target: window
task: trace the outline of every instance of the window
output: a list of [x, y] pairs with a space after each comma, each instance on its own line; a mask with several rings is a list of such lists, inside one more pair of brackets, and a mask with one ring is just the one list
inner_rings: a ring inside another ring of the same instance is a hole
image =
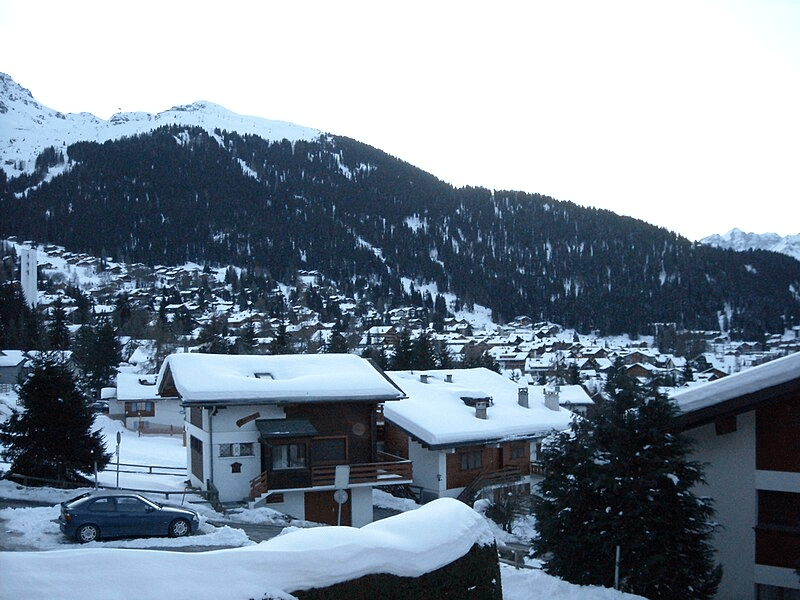
[[275, 470], [300, 469], [306, 468], [307, 464], [307, 448], [306, 444], [288, 444], [272, 446], [272, 468]]
[[231, 443], [229, 444], [220, 444], [219, 457], [229, 457], [250, 456], [254, 455], [254, 443]]
[[479, 469], [482, 467], [482, 451], [472, 451], [470, 452], [464, 452], [460, 454], [460, 468], [462, 471]]
[[145, 512], [148, 507], [138, 499], [133, 497], [117, 497], [117, 508], [119, 511], [130, 512]]
[[346, 438], [342, 437], [340, 438], [315, 438], [312, 442], [312, 455], [314, 464], [323, 463], [333, 463], [342, 464], [347, 462], [347, 455]]
[[190, 436], [191, 468], [192, 474], [201, 481], [204, 481], [203, 460], [203, 443], [200, 439]]
[[202, 413], [202, 409], [198, 407], [190, 407], [190, 423], [198, 428], [202, 428], [203, 424]]
[[144, 417], [150, 417], [155, 416], [154, 406], [154, 402], [150, 401], [138, 401], [134, 402], [126, 402], [125, 405], [126, 416], [131, 417], [141, 416]]
[[510, 452], [510, 458], [513, 460], [526, 458], [526, 445], [522, 444], [511, 445]]
[[113, 498], [107, 498], [99, 498], [89, 506], [89, 512], [112, 512], [116, 511]]

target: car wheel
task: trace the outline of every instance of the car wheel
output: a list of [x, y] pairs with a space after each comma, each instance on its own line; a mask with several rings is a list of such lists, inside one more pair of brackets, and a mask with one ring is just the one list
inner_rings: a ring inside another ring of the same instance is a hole
[[188, 521], [184, 519], [177, 519], [172, 521], [169, 527], [169, 537], [180, 537], [188, 535], [191, 531], [190, 525]]
[[76, 534], [76, 538], [78, 542], [85, 543], [95, 541], [99, 539], [99, 530], [97, 526], [90, 524], [85, 524], [78, 528]]

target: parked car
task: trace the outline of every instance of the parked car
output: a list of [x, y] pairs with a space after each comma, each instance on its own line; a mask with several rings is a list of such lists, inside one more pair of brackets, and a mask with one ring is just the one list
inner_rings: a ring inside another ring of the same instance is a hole
[[189, 535], [197, 531], [199, 527], [199, 518], [197, 512], [181, 507], [164, 505], [134, 493], [85, 493], [61, 504], [59, 523], [62, 533], [83, 543], [111, 537], [132, 537], [154, 535], [166, 535], [173, 537]]

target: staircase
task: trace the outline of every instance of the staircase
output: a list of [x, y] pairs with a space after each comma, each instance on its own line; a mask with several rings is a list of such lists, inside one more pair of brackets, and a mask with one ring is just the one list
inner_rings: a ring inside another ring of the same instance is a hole
[[479, 475], [462, 490], [457, 499], [470, 506], [475, 502], [483, 491], [487, 489], [494, 489], [520, 483], [521, 477], [521, 472], [518, 466], [509, 466], [499, 470], [483, 472]]

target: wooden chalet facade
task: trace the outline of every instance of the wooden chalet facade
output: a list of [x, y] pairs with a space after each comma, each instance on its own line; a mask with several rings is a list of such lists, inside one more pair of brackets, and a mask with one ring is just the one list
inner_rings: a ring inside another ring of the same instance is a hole
[[[221, 503], [247, 500], [251, 506], [265, 505], [296, 518], [332, 524], [361, 526], [372, 521], [372, 487], [377, 486], [407, 484], [412, 480], [411, 462], [378, 452], [377, 427], [381, 403], [400, 399], [404, 395], [367, 361], [352, 355], [238, 356], [178, 354], [166, 358], [159, 377], [159, 394], [178, 396], [187, 411], [187, 448], [191, 484], [206, 491], [217, 491]], [[336, 481], [337, 467], [349, 471], [344, 481]], [[346, 491], [346, 500], [339, 507], [337, 488]]]
[[552, 431], [567, 429], [573, 413], [560, 407], [556, 396], [550, 397], [548, 406], [537, 400], [529, 387], [520, 385], [503, 376], [484, 368], [472, 369], [434, 370], [420, 373], [408, 372], [387, 372], [387, 376], [406, 392], [408, 398], [400, 402], [386, 404], [383, 411], [386, 423], [385, 446], [388, 452], [410, 459], [414, 465], [413, 481], [422, 502], [442, 497], [455, 497], [470, 503], [480, 496], [492, 495], [495, 490], [516, 486], [528, 486], [536, 470], [537, 444]]

